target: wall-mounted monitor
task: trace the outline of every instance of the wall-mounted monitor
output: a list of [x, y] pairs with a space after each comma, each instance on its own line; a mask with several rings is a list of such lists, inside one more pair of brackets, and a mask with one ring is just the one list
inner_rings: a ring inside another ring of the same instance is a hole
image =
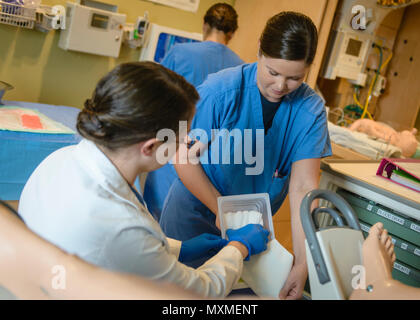
[[143, 60], [154, 61], [160, 63], [163, 59], [167, 52], [177, 43], [196, 42], [202, 41], [202, 35], [198, 33], [192, 33], [181, 30], [160, 26], [161, 25], [151, 24], [150, 29], [146, 38], [146, 41], [141, 53], [140, 58], [141, 62]]

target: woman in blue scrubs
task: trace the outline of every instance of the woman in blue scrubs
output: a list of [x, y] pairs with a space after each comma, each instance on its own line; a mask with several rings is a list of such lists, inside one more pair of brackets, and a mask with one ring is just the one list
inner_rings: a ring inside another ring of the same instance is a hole
[[[209, 74], [215, 73], [223, 69], [237, 66], [244, 63], [227, 45], [232, 38], [234, 33], [238, 27], [238, 17], [236, 12], [233, 7], [225, 3], [217, 3], [208, 9], [204, 17], [203, 32], [204, 42], [184, 43], [175, 45], [167, 54], [161, 64], [181, 75], [189, 82], [197, 87], [206, 79]], [[150, 172], [147, 177], [144, 190], [144, 198], [150, 211], [158, 221], [160, 216], [166, 196], [173, 181], [178, 176], [171, 165], [166, 165], [154, 172]]]
[[217, 3], [208, 9], [204, 17], [203, 30], [203, 42], [182, 43], [175, 45], [164, 58], [161, 64], [181, 75], [188, 81], [196, 87], [202, 83], [209, 75], [223, 69], [236, 66], [244, 63], [237, 54], [227, 47], [234, 34], [238, 27], [238, 16], [234, 8], [228, 4], [224, 3]]
[[[194, 133], [199, 133], [200, 137], [192, 148], [201, 150], [200, 164], [191, 160], [186, 164], [173, 164], [179, 177], [173, 183], [166, 199], [160, 222], [161, 226], [167, 235], [180, 240], [185, 240], [205, 232], [219, 235], [217, 197], [229, 195], [269, 192], [273, 214], [279, 209], [288, 193], [290, 201], [294, 256], [294, 266], [279, 297], [295, 299], [301, 297], [307, 275], [307, 267], [304, 243], [304, 235], [299, 216], [300, 203], [306, 193], [318, 187], [320, 159], [332, 155], [327, 126], [327, 119], [323, 100], [303, 81], [314, 58], [317, 46], [317, 29], [309, 17], [295, 12], [282, 12], [269, 19], [260, 39], [260, 48], [257, 62], [228, 69], [212, 75], [198, 88], [200, 96], [190, 135], [194, 139]], [[202, 137], [210, 137], [215, 129], [224, 130], [235, 137], [229, 143], [216, 143], [217, 138], [208, 143]], [[213, 156], [227, 147], [230, 163], [211, 161]], [[232, 143], [238, 136], [242, 132], [243, 145]], [[239, 158], [238, 153], [242, 148], [243, 154]]]

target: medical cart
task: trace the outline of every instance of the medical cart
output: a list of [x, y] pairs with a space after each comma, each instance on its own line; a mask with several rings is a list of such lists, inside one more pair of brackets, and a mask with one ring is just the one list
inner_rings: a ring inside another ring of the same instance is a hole
[[[377, 222], [382, 222], [392, 238], [395, 248], [395, 252], [397, 260], [394, 265], [392, 273], [393, 278], [405, 284], [420, 288], [420, 193], [391, 182], [376, 175], [380, 161], [362, 160], [348, 160], [326, 159], [321, 162], [321, 171], [320, 188], [333, 191], [340, 195], [352, 206], [358, 217], [362, 230], [366, 236], [371, 226]], [[325, 227], [332, 224], [332, 220], [327, 214], [320, 218], [320, 225]], [[320, 206], [324, 204], [321, 199]]]

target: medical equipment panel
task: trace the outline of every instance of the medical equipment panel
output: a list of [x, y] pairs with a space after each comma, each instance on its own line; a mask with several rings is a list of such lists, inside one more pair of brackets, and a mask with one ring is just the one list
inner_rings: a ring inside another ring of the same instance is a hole
[[171, 48], [174, 45], [178, 43], [197, 42], [202, 41], [202, 35], [197, 33], [192, 33], [184, 31], [166, 27], [155, 24], [150, 24], [149, 31], [145, 41], [145, 45], [142, 50], [140, 57], [140, 61], [154, 61], [160, 63], [163, 59], [166, 54]]
[[66, 24], [65, 29], [61, 31], [59, 43], [59, 47], [66, 50], [70, 50], [106, 56], [117, 57], [119, 56], [120, 49], [123, 36], [123, 30], [127, 15], [116, 13], [117, 7], [105, 4], [95, 1], [86, 1], [84, 5], [77, 3], [67, 2], [66, 11]]
[[366, 65], [368, 61], [368, 57], [372, 51], [372, 43], [382, 43], [386, 39], [379, 36], [378, 30], [383, 20], [391, 11], [419, 1], [419, 0], [404, 3], [398, 2], [399, 5], [385, 6], [378, 2], [373, 0], [342, 0], [339, 3], [325, 53], [325, 57], [321, 69], [320, 75], [325, 78], [333, 80], [339, 77], [347, 79], [355, 85], [365, 87], [367, 75]]
[[366, 66], [368, 55], [374, 38], [368, 34], [364, 34], [351, 31], [343, 31], [332, 31], [332, 39], [330, 43], [331, 47], [327, 51], [328, 56], [325, 61], [329, 61], [324, 66], [322, 73], [324, 78], [331, 79], [336, 79], [337, 76], [351, 80], [356, 84], [363, 86], [365, 85], [367, 75], [363, 72]]
[[137, 48], [142, 46], [145, 40], [147, 31], [149, 27], [148, 11], [146, 11], [143, 17], [138, 17], [135, 23], [126, 23], [124, 27], [124, 33], [123, 42], [131, 48]]

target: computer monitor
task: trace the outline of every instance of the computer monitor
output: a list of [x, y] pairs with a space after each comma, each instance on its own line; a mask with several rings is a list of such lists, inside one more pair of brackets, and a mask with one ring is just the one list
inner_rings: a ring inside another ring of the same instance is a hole
[[150, 27], [145, 44], [142, 50], [140, 57], [140, 61], [154, 61], [160, 63], [163, 59], [166, 54], [171, 48], [174, 45], [178, 43], [194, 42], [198, 42], [202, 41], [202, 35], [198, 33], [192, 33], [180, 30], [162, 26], [155, 24], [151, 24]]

